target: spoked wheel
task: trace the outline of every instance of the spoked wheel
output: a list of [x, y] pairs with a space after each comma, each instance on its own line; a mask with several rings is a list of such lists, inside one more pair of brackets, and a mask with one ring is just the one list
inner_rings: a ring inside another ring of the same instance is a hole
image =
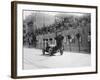
[[43, 51], [43, 55], [45, 55], [45, 50], [43, 48], [42, 53]]

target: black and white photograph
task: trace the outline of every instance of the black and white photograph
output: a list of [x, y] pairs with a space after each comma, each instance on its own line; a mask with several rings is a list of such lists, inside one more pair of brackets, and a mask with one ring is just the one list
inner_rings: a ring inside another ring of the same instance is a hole
[[89, 13], [65, 12], [61, 12], [37, 11], [23, 10], [23, 69], [32, 69], [55, 68], [80, 67], [91, 66], [91, 14]]
[[86, 74], [97, 73], [97, 7], [95, 6], [74, 5], [57, 4], [47, 3], [45, 3], [25, 2], [12, 2], [12, 57], [11, 55], [12, 61], [12, 78], [35, 77], [58, 76], [80, 74]]

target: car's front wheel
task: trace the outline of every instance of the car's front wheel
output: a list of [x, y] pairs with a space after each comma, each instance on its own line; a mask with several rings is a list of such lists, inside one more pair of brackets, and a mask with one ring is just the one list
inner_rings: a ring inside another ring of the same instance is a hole
[[45, 50], [43, 48], [42, 53], [43, 51], [43, 55], [45, 55]]

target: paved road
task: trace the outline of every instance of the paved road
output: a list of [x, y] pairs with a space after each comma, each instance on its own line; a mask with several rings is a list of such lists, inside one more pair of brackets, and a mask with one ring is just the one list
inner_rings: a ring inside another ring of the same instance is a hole
[[68, 52], [64, 52], [63, 56], [62, 54], [61, 56], [60, 53], [56, 53], [55, 56], [49, 56], [47, 55], [43, 56], [42, 54], [42, 50], [32, 48], [28, 49], [30, 48], [26, 48], [22, 49], [24, 50], [23, 54], [24, 54], [23, 60], [24, 58], [23, 62], [24, 66], [23, 64], [24, 69], [36, 69], [51, 68], [59, 68], [74, 67], [79, 67], [90, 66], [91, 64], [91, 54], [77, 53]]

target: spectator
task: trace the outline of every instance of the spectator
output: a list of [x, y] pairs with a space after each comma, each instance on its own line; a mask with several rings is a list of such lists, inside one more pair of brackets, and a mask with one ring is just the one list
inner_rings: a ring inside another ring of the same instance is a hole
[[60, 34], [62, 33], [58, 34], [56, 32], [56, 37], [55, 38], [57, 47], [59, 48], [57, 49], [61, 49], [63, 46], [63, 41], [64, 37]]
[[89, 52], [91, 52], [91, 33], [89, 31], [88, 36], [88, 42]]

